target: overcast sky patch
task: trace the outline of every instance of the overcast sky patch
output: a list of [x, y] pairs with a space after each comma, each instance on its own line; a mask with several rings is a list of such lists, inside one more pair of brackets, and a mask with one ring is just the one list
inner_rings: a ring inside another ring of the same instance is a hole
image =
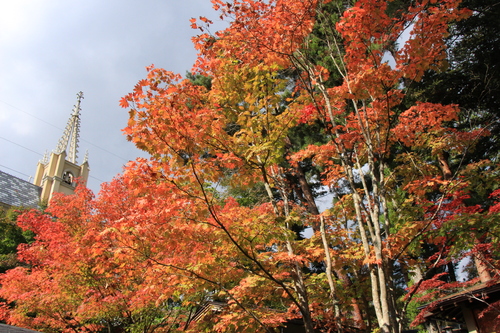
[[78, 162], [82, 162], [87, 149], [89, 153], [90, 171], [89, 187], [96, 192], [102, 181], [108, 181], [122, 171], [123, 165], [139, 156], [147, 156], [127, 141], [120, 131], [127, 123], [128, 112], [118, 106], [119, 99], [132, 90], [134, 85], [146, 75], [145, 67], [152, 65], [183, 74], [191, 68], [196, 56], [190, 37], [200, 32], [190, 28], [189, 18], [203, 16], [216, 19], [218, 15], [213, 11], [209, 0], [176, 1], [172, 0], [124, 0], [120, 1], [78, 0], [69, 2], [60, 0], [18, 0], [0, 2], [0, 96], [0, 169], [26, 180], [35, 173], [37, 161], [42, 158], [45, 151], [54, 150], [76, 102], [76, 93], [83, 91], [79, 155]]

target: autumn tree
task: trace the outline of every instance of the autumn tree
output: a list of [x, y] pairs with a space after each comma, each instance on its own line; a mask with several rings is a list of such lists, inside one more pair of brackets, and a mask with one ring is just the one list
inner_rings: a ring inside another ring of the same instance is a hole
[[[168, 277], [161, 277], [147, 260], [135, 254], [131, 256], [127, 255], [127, 244], [121, 244], [118, 239], [107, 236], [106, 228], [117, 228], [118, 219], [125, 218], [124, 214], [132, 214], [125, 187], [117, 179], [102, 188], [99, 200], [95, 200], [88, 189], [78, 185], [75, 196], [56, 195], [45, 214], [35, 210], [26, 212], [19, 217], [19, 224], [26, 230], [32, 230], [36, 235], [34, 242], [20, 247], [18, 251], [19, 259], [26, 264], [11, 270], [1, 276], [0, 297], [5, 300], [1, 310], [2, 319], [10, 324], [50, 332], [78, 332], [82, 331], [97, 332], [173, 332], [184, 322], [189, 310], [179, 298], [179, 294], [169, 293], [168, 287], [173, 281]], [[153, 276], [157, 280], [153, 283], [149, 282]], [[180, 293], [181, 288], [175, 290]]]
[[[334, 30], [331, 16], [322, 11], [323, 4], [315, 2], [276, 2], [242, 1], [227, 3], [214, 1], [214, 7], [231, 20], [231, 27], [212, 36], [205, 34], [195, 39], [200, 54], [194, 70], [213, 79], [210, 91], [201, 89], [168, 72], [152, 68], [147, 79], [139, 82], [134, 92], [122, 100], [124, 107], [134, 102], [127, 134], [132, 141], [152, 154], [154, 160], [161, 163], [162, 175], [201, 199], [213, 215], [213, 198], [203, 193], [208, 184], [218, 184], [223, 173], [231, 170], [235, 182], [251, 183], [259, 180], [264, 182], [277, 217], [288, 217], [291, 206], [286, 193], [286, 180], [280, 162], [285, 156], [288, 134], [300, 123], [321, 122], [327, 142], [302, 149], [288, 158], [293, 166], [309, 158], [324, 170], [324, 185], [343, 188], [343, 193], [328, 216], [302, 218], [317, 231], [319, 242], [314, 245], [324, 249], [325, 274], [337, 329], [341, 330], [340, 320], [347, 309], [339, 306], [332, 256], [358, 258], [354, 267], [367, 267], [371, 297], [378, 325], [384, 331], [397, 332], [402, 329], [405, 307], [399, 305], [394, 280], [395, 265], [415, 269], [419, 265], [411, 257], [412, 244], [430, 230], [438, 229], [445, 220], [452, 220], [448, 208], [458, 213], [463, 198], [456, 195], [468, 185], [459, 172], [452, 173], [444, 158], [444, 146], [458, 157], [488, 132], [480, 128], [465, 133], [445, 125], [458, 117], [457, 106], [418, 102], [404, 109], [404, 82], [420, 80], [427, 70], [439, 70], [446, 56], [444, 39], [447, 34], [447, 24], [467, 16], [469, 11], [458, 9], [458, 1], [418, 2], [400, 10], [389, 10], [384, 1], [358, 1], [351, 9], [341, 3], [335, 4], [344, 14]], [[308, 331], [312, 330], [308, 288], [300, 269], [295, 269], [294, 286], [300, 311]], [[322, 58], [310, 54], [314, 39], [308, 39], [315, 23], [321, 28]], [[291, 259], [299, 246], [289, 238], [285, 244]], [[296, 80], [289, 80], [281, 74], [287, 70], [300, 73]], [[409, 39], [399, 47], [400, 36], [407, 31], [410, 35]], [[279, 205], [273, 192], [281, 193]], [[339, 267], [346, 266], [347, 261], [338, 260]], [[384, 59], [392, 55], [393, 65]], [[341, 240], [349, 246], [335, 246]], [[317, 60], [330, 59], [328, 64]], [[430, 199], [429, 192], [438, 192]], [[328, 80], [333, 75], [340, 79]]]
[[467, 159], [498, 158], [498, 109], [499, 103], [498, 98], [500, 90], [499, 73], [500, 67], [497, 55], [499, 46], [499, 24], [498, 20], [499, 6], [493, 2], [480, 0], [467, 0], [460, 5], [473, 11], [469, 18], [454, 23], [451, 27], [447, 42], [449, 46], [448, 57], [448, 67], [439, 73], [433, 72], [426, 73], [421, 82], [412, 83], [409, 88], [409, 92], [426, 101], [459, 105], [461, 110], [459, 121], [456, 126], [463, 128], [483, 127], [489, 129], [492, 135], [482, 138], [480, 144], [475, 151], [469, 152]]

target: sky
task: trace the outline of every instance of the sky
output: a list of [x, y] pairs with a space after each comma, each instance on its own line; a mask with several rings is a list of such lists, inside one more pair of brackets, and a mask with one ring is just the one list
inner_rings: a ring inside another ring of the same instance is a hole
[[[189, 20], [194, 17], [205, 16], [215, 21], [218, 16], [209, 0], [14, 0], [0, 0], [0, 170], [25, 180], [34, 176], [37, 164], [44, 154], [55, 149], [76, 103], [76, 94], [81, 90], [84, 95], [81, 105], [81, 120], [78, 164], [82, 163], [87, 149], [89, 154], [90, 174], [88, 186], [97, 194], [101, 183], [109, 181], [122, 171], [123, 165], [139, 156], [147, 156], [127, 141], [121, 130], [127, 125], [128, 111], [120, 108], [118, 103], [121, 97], [132, 91], [134, 85], [146, 75], [145, 67], [152, 65], [183, 74], [192, 67], [197, 54], [190, 39], [200, 31], [191, 29]], [[224, 27], [223, 23], [218, 22], [213, 29]]]

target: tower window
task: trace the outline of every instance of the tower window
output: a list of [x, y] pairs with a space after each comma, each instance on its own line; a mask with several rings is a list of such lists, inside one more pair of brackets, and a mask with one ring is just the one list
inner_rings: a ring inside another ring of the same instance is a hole
[[74, 178], [73, 174], [69, 171], [65, 171], [63, 175], [63, 182], [67, 184], [72, 185], [73, 183]]

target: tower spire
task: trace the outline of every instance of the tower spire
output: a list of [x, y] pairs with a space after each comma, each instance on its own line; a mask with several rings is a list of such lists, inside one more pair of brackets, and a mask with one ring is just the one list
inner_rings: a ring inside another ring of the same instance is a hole
[[57, 154], [60, 154], [66, 150], [69, 143], [69, 151], [67, 157], [68, 160], [73, 163], [76, 163], [78, 150], [78, 145], [80, 126], [80, 110], [81, 112], [80, 104], [83, 97], [83, 92], [80, 91], [77, 95], [77, 102], [74, 107], [73, 112], [67, 124], [63, 134], [59, 141], [57, 146], [54, 152]]

